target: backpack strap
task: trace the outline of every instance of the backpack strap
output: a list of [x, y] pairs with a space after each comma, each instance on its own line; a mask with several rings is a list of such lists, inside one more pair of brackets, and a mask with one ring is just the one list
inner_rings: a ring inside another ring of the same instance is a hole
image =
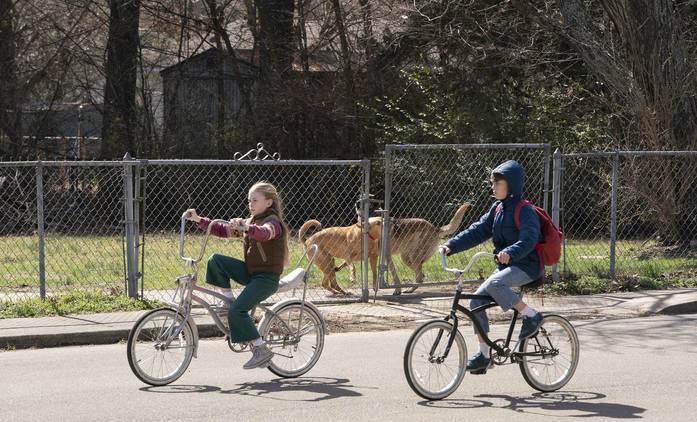
[[528, 205], [532, 205], [531, 201], [525, 200], [520, 200], [516, 205], [514, 212], [514, 222], [517, 229], [520, 230], [520, 213], [523, 206]]
[[[520, 213], [523, 206], [528, 205], [532, 205], [531, 201], [525, 200], [520, 200], [516, 205], [514, 212], [514, 222], [517, 230], [520, 230]], [[501, 212], [503, 208], [503, 204], [500, 202], [497, 206], [494, 213], [494, 219]]]

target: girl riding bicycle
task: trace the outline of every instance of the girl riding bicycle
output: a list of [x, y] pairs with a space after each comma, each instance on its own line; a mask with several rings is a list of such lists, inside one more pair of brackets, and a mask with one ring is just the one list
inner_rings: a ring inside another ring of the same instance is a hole
[[[543, 315], [526, 305], [512, 289], [529, 283], [543, 276], [543, 266], [534, 248], [536, 243], [542, 240], [539, 219], [533, 207], [527, 204], [520, 209], [520, 231], [515, 227], [514, 214], [517, 203], [523, 199], [523, 190], [525, 182], [525, 171], [518, 162], [511, 160], [498, 166], [492, 171], [491, 178], [493, 196], [496, 200], [480, 220], [448, 241], [442, 246], [449, 255], [469, 249], [493, 237], [494, 251], [498, 267], [491, 276], [478, 288], [474, 294], [491, 296], [504, 311], [514, 308], [524, 316], [519, 338], [523, 339], [533, 336], [537, 331]], [[474, 374], [484, 374], [490, 365], [490, 347], [475, 330], [479, 340], [479, 352], [467, 361], [467, 370]], [[489, 328], [486, 312], [482, 311], [474, 314], [481, 324], [484, 334], [488, 334]], [[480, 299], [473, 299], [470, 304], [470, 310], [489, 302]], [[501, 211], [497, 212], [498, 204], [502, 205]]]
[[[207, 260], [206, 283], [217, 286], [228, 299], [232, 300], [231, 279], [245, 286], [239, 296], [230, 304], [227, 314], [230, 330], [231, 342], [236, 343], [249, 342], [253, 352], [252, 358], [243, 365], [244, 370], [267, 366], [274, 353], [266, 346], [250, 316], [249, 311], [277, 291], [280, 277], [288, 260], [287, 227], [283, 220], [282, 202], [275, 187], [268, 182], [258, 182], [249, 189], [248, 204], [251, 215], [248, 219], [234, 218], [227, 224], [216, 224], [210, 229], [213, 235], [225, 238], [242, 236], [244, 240], [244, 261], [215, 253]], [[211, 220], [197, 215], [195, 209], [187, 210], [188, 220], [196, 222], [200, 230], [207, 230]]]

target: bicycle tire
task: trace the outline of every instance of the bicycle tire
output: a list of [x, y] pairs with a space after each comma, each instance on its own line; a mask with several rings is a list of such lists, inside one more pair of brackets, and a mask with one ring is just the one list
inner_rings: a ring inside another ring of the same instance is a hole
[[[466, 372], [467, 349], [465, 341], [461, 333], [455, 329], [455, 337], [446, 360], [440, 361], [448, 341], [449, 334], [453, 329], [453, 325], [449, 322], [441, 320], [432, 320], [417, 328], [411, 336], [407, 343], [404, 354], [403, 366], [405, 375], [409, 385], [415, 393], [424, 398], [431, 400], [439, 400], [449, 396], [458, 388], [462, 381]], [[432, 381], [444, 380], [443, 385], [434, 388], [430, 385]]]
[[558, 390], [567, 384], [573, 376], [578, 365], [580, 348], [578, 337], [575, 330], [569, 321], [558, 315], [545, 315], [540, 324], [540, 328], [537, 334], [520, 342], [518, 350], [522, 355], [517, 358], [521, 372], [526, 382], [533, 388], [542, 392], [550, 392]]
[[[259, 331], [269, 348], [275, 353], [267, 368], [274, 374], [284, 378], [293, 378], [303, 375], [313, 368], [319, 359], [323, 350], [325, 331], [322, 317], [313, 308], [294, 302], [281, 307], [272, 314], [269, 318], [265, 318]], [[301, 327], [299, 338], [295, 338], [297, 327]]]
[[[192, 327], [177, 312], [169, 308], [161, 308], [149, 312], [140, 317], [131, 330], [129, 334], [127, 346], [127, 355], [130, 368], [138, 379], [149, 385], [158, 386], [167, 385], [181, 377], [187, 369], [191, 361], [195, 347]], [[171, 333], [184, 324], [179, 334], [167, 345]]]

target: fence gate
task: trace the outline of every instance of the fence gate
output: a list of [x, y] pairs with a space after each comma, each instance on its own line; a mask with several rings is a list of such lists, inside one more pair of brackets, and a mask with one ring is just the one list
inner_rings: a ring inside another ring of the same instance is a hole
[[[436, 251], [436, 247], [474, 222], [489, 208], [492, 202], [489, 180], [492, 169], [506, 161], [514, 158], [525, 168], [527, 175], [525, 190], [526, 197], [547, 209], [550, 175], [550, 148], [548, 144], [472, 144], [468, 145], [387, 145], [385, 152], [385, 225], [382, 235], [379, 272], [381, 287], [415, 287], [422, 284], [433, 285], [452, 284], [452, 278], [441, 270]], [[451, 257], [453, 266], [464, 266], [474, 252], [493, 249], [490, 241], [480, 247]], [[486, 262], [475, 268], [483, 275], [493, 270], [494, 262]], [[461, 216], [456, 212], [466, 202], [471, 206]]]

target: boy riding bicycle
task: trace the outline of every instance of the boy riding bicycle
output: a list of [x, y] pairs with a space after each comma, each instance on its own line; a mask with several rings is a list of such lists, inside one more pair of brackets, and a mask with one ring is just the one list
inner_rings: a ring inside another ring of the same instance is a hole
[[[511, 160], [496, 167], [491, 174], [492, 193], [496, 200], [480, 220], [445, 243], [442, 247], [449, 255], [472, 248], [492, 238], [498, 267], [477, 290], [474, 294], [491, 296], [504, 311], [514, 308], [524, 316], [519, 338], [523, 339], [533, 336], [537, 331], [543, 315], [526, 305], [512, 289], [530, 283], [544, 275], [544, 267], [535, 249], [535, 245], [542, 240], [539, 218], [531, 205], [525, 205], [520, 209], [518, 229], [514, 220], [516, 205], [522, 200], [525, 181], [525, 171], [518, 162]], [[488, 334], [489, 328], [486, 312], [482, 311], [475, 314], [482, 327], [483, 333], [477, 333], [479, 342], [479, 352], [467, 361], [467, 370], [473, 374], [484, 374], [491, 363], [490, 354], [490, 347], [483, 339], [481, 334]], [[486, 304], [485, 300], [473, 299], [470, 304], [471, 309]]]

